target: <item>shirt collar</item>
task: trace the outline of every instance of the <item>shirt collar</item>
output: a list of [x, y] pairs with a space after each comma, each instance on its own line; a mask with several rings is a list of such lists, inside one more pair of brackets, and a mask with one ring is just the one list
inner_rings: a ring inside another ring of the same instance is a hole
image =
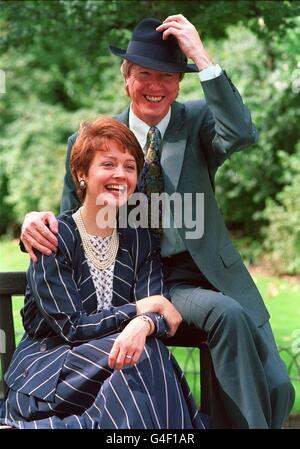
[[[140, 119], [135, 115], [132, 109], [132, 105], [131, 104], [129, 114], [129, 128], [133, 131], [142, 148], [144, 148], [146, 144], [147, 134], [149, 130], [150, 126]], [[156, 125], [155, 125], [159, 130], [161, 134], [162, 140], [170, 120], [171, 114], [171, 107], [168, 112], [164, 118]]]

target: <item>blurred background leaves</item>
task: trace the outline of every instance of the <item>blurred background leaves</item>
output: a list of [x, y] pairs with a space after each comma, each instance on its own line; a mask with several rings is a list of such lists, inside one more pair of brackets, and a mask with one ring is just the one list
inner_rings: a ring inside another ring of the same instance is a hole
[[[155, 17], [162, 20], [170, 14], [182, 13], [195, 25], [214, 60], [222, 66], [238, 88], [251, 112], [261, 137], [256, 145], [236, 155], [220, 169], [217, 179], [217, 198], [231, 232], [239, 239], [239, 244], [245, 258], [250, 262], [264, 261], [279, 273], [300, 273], [300, 13], [300, 1], [218, 1], [94, 0], [55, 0], [51, 1], [0, 1], [0, 68], [6, 72], [6, 94], [0, 94], [0, 235], [17, 236], [25, 213], [31, 210], [52, 210], [58, 212], [63, 180], [66, 140], [78, 128], [80, 121], [101, 114], [113, 115], [123, 110], [128, 103], [123, 91], [123, 82], [119, 71], [120, 59], [109, 54], [107, 47], [112, 44], [125, 49], [135, 25], [144, 17]], [[202, 98], [203, 94], [196, 74], [189, 74], [182, 80], [179, 100]]]

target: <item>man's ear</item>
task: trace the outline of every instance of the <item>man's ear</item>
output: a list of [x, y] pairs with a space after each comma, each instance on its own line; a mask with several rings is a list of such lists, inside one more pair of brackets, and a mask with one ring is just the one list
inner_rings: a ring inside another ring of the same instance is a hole
[[130, 96], [128, 87], [128, 83], [125, 79], [124, 81], [124, 90], [126, 95], [130, 98]]

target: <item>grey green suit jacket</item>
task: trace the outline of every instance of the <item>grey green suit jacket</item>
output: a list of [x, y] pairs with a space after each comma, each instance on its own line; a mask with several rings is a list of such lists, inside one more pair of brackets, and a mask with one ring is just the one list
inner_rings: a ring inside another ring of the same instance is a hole
[[[164, 147], [163, 154], [173, 154], [163, 161], [165, 185], [166, 192], [170, 194], [176, 191], [182, 194], [199, 192], [204, 194], [204, 233], [200, 239], [186, 239], [186, 231], [191, 231], [183, 226], [179, 231], [188, 251], [203, 274], [216, 289], [238, 301], [244, 308], [258, 326], [262, 325], [270, 318], [261, 296], [243, 262], [239, 253], [230, 240], [224, 221], [217, 204], [214, 192], [214, 179], [218, 167], [235, 152], [243, 149], [256, 142], [258, 134], [251, 120], [250, 112], [244, 104], [237, 90], [224, 71], [219, 77], [202, 83], [206, 101], [192, 101], [184, 103], [174, 102], [171, 109], [171, 118], [164, 137]], [[72, 147], [76, 139], [77, 133], [69, 137], [66, 162], [66, 172], [61, 207], [61, 212], [75, 208], [79, 204], [70, 172], [69, 163]], [[129, 120], [129, 108], [115, 118], [128, 125]], [[164, 151], [170, 144], [172, 151]]]

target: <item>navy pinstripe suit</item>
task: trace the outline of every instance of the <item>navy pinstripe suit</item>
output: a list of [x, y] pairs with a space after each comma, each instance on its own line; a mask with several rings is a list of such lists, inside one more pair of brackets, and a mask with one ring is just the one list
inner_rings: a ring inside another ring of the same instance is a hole
[[158, 294], [170, 298], [163, 282], [158, 242], [147, 229], [120, 229], [120, 244], [114, 269], [112, 306], [97, 313], [97, 302], [95, 288], [85, 256], [78, 230], [70, 212], [59, 216], [58, 252], [49, 256], [39, 255], [37, 264], [31, 263], [27, 275], [28, 283], [22, 315], [25, 333], [15, 353], [5, 378], [9, 388], [8, 397], [2, 409], [0, 421], [19, 427], [66, 428], [184, 428], [203, 427], [182, 372], [165, 346], [156, 338], [166, 334], [167, 327], [162, 315], [150, 314], [156, 325], [156, 333], [147, 340], [146, 347], [138, 364], [133, 367], [127, 367], [120, 371], [111, 370], [108, 366], [108, 356], [115, 339], [125, 323], [136, 315], [135, 301], [148, 296]]

